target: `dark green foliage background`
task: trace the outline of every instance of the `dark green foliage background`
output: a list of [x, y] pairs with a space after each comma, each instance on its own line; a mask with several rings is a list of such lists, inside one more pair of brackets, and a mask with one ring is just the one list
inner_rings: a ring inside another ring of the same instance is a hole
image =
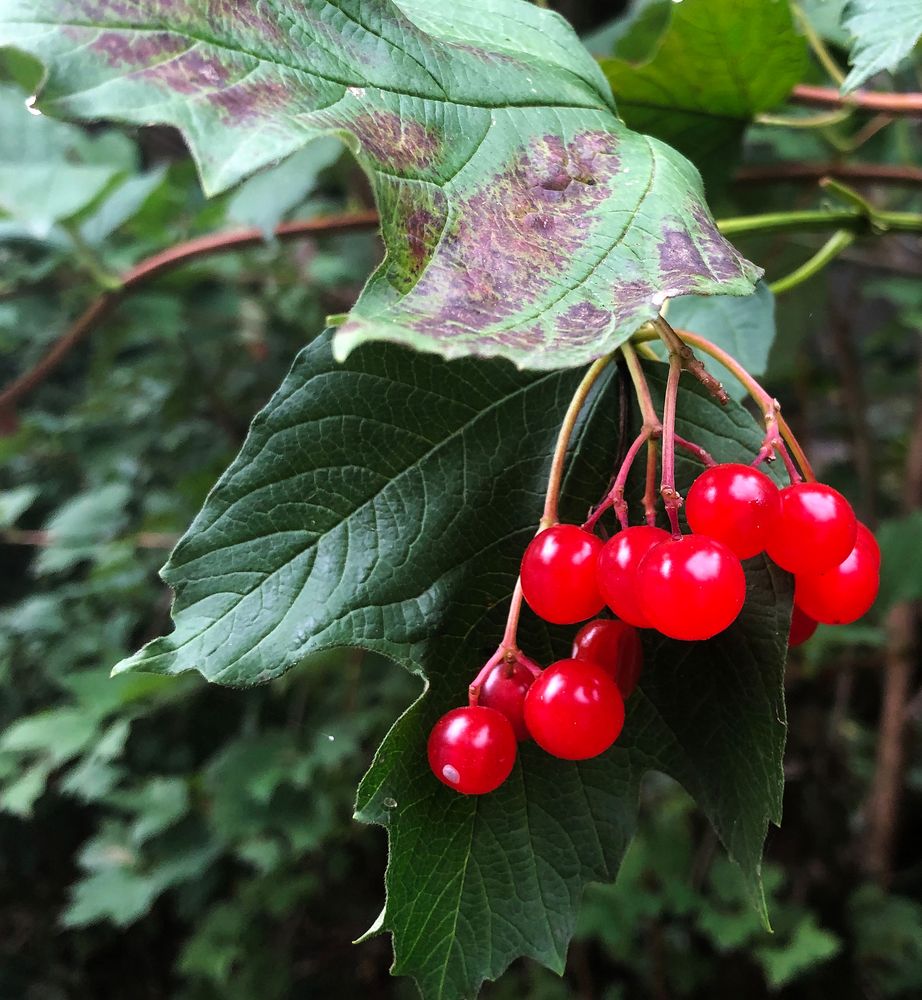
[[[419, 693], [417, 680], [376, 655], [340, 650], [255, 690], [221, 689], [190, 676], [108, 675], [111, 665], [168, 628], [169, 598], [157, 576], [169, 540], [184, 531], [243, 440], [249, 421], [279, 384], [304, 341], [351, 304], [380, 254], [374, 236], [350, 235], [201, 260], [133, 295], [19, 412], [0, 445], [0, 997], [222, 1000], [311, 996], [412, 997], [412, 983], [388, 977], [389, 945], [383, 936], [352, 947], [381, 909], [386, 836], [351, 819], [357, 784], [388, 727]], [[846, 629], [825, 629], [789, 664], [784, 826], [769, 836], [764, 882], [776, 934], [763, 932], [742, 881], [702, 816], [673, 781], [653, 774], [643, 784], [637, 834], [615, 886], [592, 887], [585, 898], [564, 979], [524, 961], [482, 994], [491, 1000], [678, 997], [915, 997], [922, 988], [922, 884], [916, 846], [922, 827], [921, 760], [912, 756], [890, 892], [864, 880], [861, 812], [872, 775], [886, 611], [895, 600], [918, 598], [919, 515], [902, 517], [900, 499], [921, 321], [917, 243], [870, 243], [778, 302], [778, 332], [765, 378], [813, 452], [823, 476], [854, 498], [863, 516], [884, 520], [885, 572], [882, 600], [866, 621]], [[86, 303], [101, 280], [173, 242], [243, 222], [263, 225], [363, 204], [367, 192], [335, 145], [309, 149], [275, 175], [206, 203], [180, 142], [168, 131], [85, 130], [42, 123], [49, 131], [34, 156], [76, 196], [77, 208], [16, 189], [17, 167], [0, 180], [0, 369], [5, 377], [32, 364]], [[742, 149], [743, 162], [830, 158], [837, 137], [750, 125]], [[789, 208], [799, 193], [790, 187], [726, 186], [718, 171], [708, 192], [717, 215]], [[818, 248], [822, 236], [740, 238], [740, 248], [777, 278]], [[919, 162], [919, 126], [901, 121], [870, 141], [861, 156], [884, 163]], [[0, 105], [8, 129], [27, 127], [21, 92], [9, 90]], [[918, 210], [917, 194], [875, 190], [881, 204]], [[590, 28], [589, 4], [566, 11]], [[36, 546], [30, 532], [48, 530], [52, 543]], [[855, 407], [855, 371], [867, 402]], [[391, 808], [385, 796], [369, 813]]]

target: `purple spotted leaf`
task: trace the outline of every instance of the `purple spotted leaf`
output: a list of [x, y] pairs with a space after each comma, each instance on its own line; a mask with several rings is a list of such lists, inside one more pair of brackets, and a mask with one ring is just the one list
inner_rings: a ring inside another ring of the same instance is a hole
[[370, 175], [381, 212], [386, 258], [335, 338], [334, 351], [340, 360], [364, 340], [389, 340], [446, 356], [506, 357], [521, 368], [550, 369], [580, 365], [620, 344], [672, 295], [749, 294], [759, 273], [719, 235], [704, 203], [700, 179], [694, 168], [670, 147], [625, 128], [601, 71], [563, 20], [522, 0], [354, 0], [238, 4], [223, 0], [0, 0], [0, 43], [35, 55], [47, 69], [38, 104], [47, 113], [86, 119], [111, 118], [139, 124], [169, 123], [183, 130], [208, 192], [218, 192], [324, 134], [341, 135]]

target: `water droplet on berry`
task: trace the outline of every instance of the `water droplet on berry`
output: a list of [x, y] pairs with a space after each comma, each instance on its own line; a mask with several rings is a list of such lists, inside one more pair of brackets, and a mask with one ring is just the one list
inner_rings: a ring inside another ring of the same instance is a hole
[[451, 765], [445, 764], [442, 769], [442, 775], [445, 780], [451, 784], [457, 784], [460, 780], [460, 774], [458, 770]]

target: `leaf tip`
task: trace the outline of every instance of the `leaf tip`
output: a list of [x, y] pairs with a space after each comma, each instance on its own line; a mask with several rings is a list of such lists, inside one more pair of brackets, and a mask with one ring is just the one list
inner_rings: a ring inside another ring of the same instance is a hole
[[382, 909], [369, 928], [352, 942], [355, 945], [364, 943], [372, 938], [377, 936], [385, 931], [384, 924], [386, 909], [386, 904]]

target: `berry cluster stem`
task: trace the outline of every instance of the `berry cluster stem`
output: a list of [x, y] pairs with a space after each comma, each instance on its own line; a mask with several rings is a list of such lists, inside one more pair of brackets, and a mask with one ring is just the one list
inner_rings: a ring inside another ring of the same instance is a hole
[[[612, 353], [596, 360], [588, 369], [574, 392], [559, 430], [552, 459], [543, 513], [537, 529], [538, 533], [558, 522], [558, 505], [566, 458], [574, 428], [588, 396], [599, 377], [614, 357]], [[510, 670], [518, 663], [537, 676], [541, 668], [518, 648], [517, 633], [523, 600], [521, 577], [518, 577], [512, 596], [502, 639], [494, 654], [488, 659], [469, 686], [469, 705], [477, 706], [482, 686], [493, 669], [499, 664], [505, 662]]]
[[[808, 481], [815, 481], [816, 477], [804, 452], [789, 426], [782, 416], [778, 400], [771, 396], [743, 366], [724, 350], [700, 335], [684, 330], [672, 330], [676, 336], [716, 360], [740, 381], [749, 394], [759, 406], [765, 426], [765, 435], [762, 447], [755, 461], [754, 466], [766, 459], [772, 460], [777, 453], [784, 461], [792, 482], [800, 482], [801, 476]], [[643, 330], [634, 339], [642, 342], [653, 339], [657, 334]]]
[[[583, 526], [585, 530], [592, 530], [601, 516], [610, 508], [614, 510], [623, 529], [628, 526], [628, 509], [624, 496], [628, 477], [636, 457], [643, 446], [647, 446], [647, 484], [643, 499], [646, 523], [655, 525], [657, 492], [655, 481], [658, 450], [657, 442], [663, 437], [663, 424], [658, 415], [634, 344], [627, 342], [620, 347], [637, 397], [642, 419], [641, 429], [629, 448], [621, 464], [612, 486], [607, 494], [592, 512]], [[675, 434], [673, 428], [673, 448], [680, 447], [708, 467], [718, 464], [703, 447]]]
[[675, 486], [675, 425], [678, 389], [683, 365], [681, 357], [670, 346], [669, 357], [669, 369], [664, 400], [661, 467], [662, 471], [660, 492], [669, 521], [672, 533], [675, 538], [682, 537], [678, 517], [678, 511], [684, 501]]
[[566, 458], [572, 433], [587, 397], [598, 378], [613, 358], [613, 354], [609, 354], [597, 359], [589, 368], [577, 388], [570, 402], [559, 431], [553, 455], [543, 513], [539, 525], [539, 531], [558, 522], [558, 509], [560, 492]]

